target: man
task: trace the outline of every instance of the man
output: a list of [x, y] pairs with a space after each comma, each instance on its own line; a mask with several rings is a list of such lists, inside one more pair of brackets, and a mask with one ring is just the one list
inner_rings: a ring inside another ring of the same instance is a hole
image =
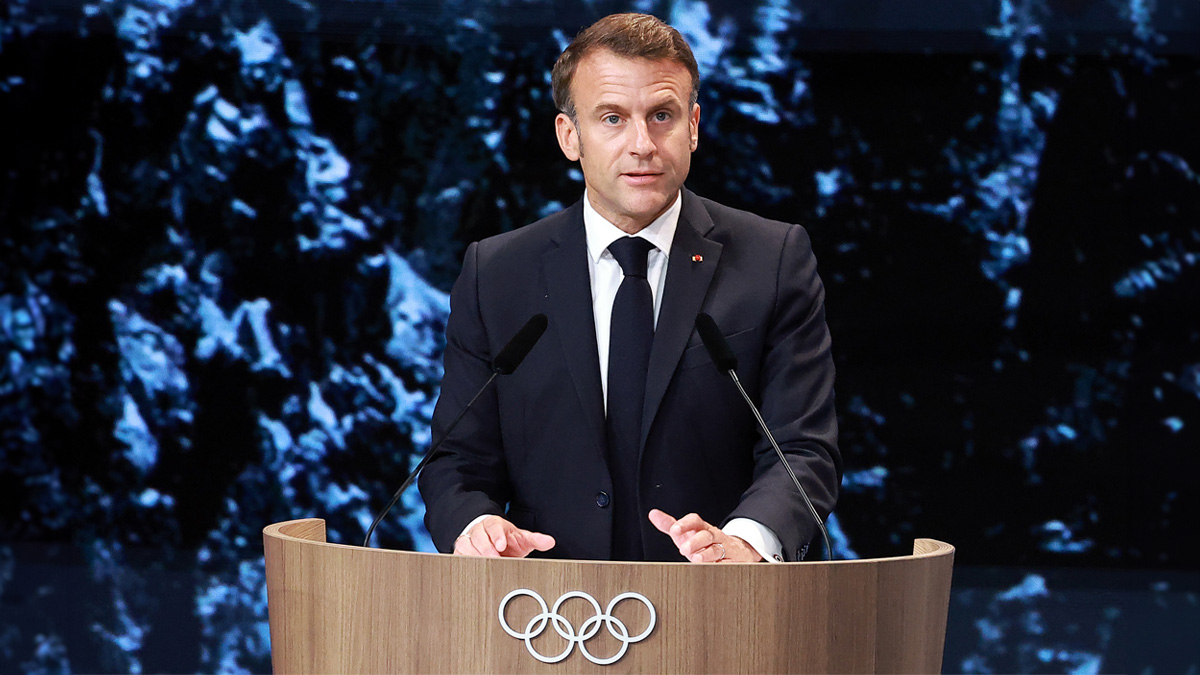
[[557, 142], [568, 159], [580, 162], [587, 189], [580, 203], [529, 226], [470, 245], [451, 297], [443, 387], [433, 420], [437, 436], [487, 378], [491, 359], [534, 313], [548, 316], [548, 329], [515, 373], [501, 378], [477, 402], [420, 477], [428, 528], [438, 549], [466, 555], [522, 557], [536, 552], [564, 558], [724, 562], [801, 559], [817, 528], [780, 462], [728, 378], [715, 368], [693, 327], [698, 312], [712, 315], [739, 359], [739, 374], [823, 519], [833, 509], [841, 476], [833, 398], [834, 371], [823, 307], [824, 292], [805, 230], [712, 203], [682, 189], [699, 136], [698, 69], [690, 49], [676, 30], [647, 15], [623, 14], [607, 17], [581, 32], [553, 66]]

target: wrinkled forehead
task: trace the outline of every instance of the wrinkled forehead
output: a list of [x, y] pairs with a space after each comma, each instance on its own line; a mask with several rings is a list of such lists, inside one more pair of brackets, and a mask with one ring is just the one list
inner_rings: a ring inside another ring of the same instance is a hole
[[606, 50], [597, 50], [588, 54], [579, 64], [571, 85], [572, 92], [576, 99], [599, 99], [624, 96], [629, 97], [663, 99], [676, 99], [683, 105], [689, 99], [693, 84], [690, 73], [682, 64], [670, 59], [653, 59], [642, 57], [625, 57]]

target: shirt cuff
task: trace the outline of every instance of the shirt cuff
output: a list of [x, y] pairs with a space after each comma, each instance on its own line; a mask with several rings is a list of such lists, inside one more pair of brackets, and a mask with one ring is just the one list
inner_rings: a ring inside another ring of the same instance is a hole
[[462, 531], [459, 536], [460, 537], [466, 535], [473, 527], [491, 514], [484, 514], [477, 517], [468, 524]]
[[746, 518], [734, 518], [721, 529], [726, 535], [739, 537], [748, 543], [765, 560], [769, 562], [783, 562], [782, 549], [782, 543], [772, 530], [754, 520]]

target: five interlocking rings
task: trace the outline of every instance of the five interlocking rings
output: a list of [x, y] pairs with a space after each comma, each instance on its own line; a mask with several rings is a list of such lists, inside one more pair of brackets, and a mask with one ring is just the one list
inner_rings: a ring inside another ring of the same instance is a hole
[[[518, 589], [506, 594], [499, 606], [499, 618], [502, 628], [512, 637], [524, 640], [529, 653], [543, 663], [556, 663], [568, 657], [577, 643], [585, 658], [598, 665], [607, 665], [615, 662], [624, 656], [630, 644], [642, 641], [651, 633], [656, 624], [656, 612], [650, 601], [641, 594], [630, 592], [622, 593], [611, 600], [606, 609], [602, 612], [599, 603], [589, 594], [579, 591], [564, 593], [555, 603], [552, 610], [548, 610], [546, 603], [538, 593], [527, 589]], [[635, 599], [641, 601], [649, 611], [648, 625], [642, 633], [632, 637], [623, 622], [613, 616], [612, 611], [619, 602], [626, 599]], [[522, 595], [529, 596], [538, 603], [541, 612], [530, 619], [523, 633], [510, 628], [505, 616], [505, 610], [511, 599]], [[595, 615], [584, 621], [577, 635], [569, 620], [559, 614], [559, 610], [565, 601], [572, 598], [586, 599], [593, 607]], [[621, 642], [621, 647], [615, 655], [607, 658], [597, 658], [587, 651], [586, 642], [598, 633], [602, 622], [614, 638]], [[568, 642], [565, 650], [557, 656], [544, 656], [533, 647], [532, 640], [541, 635], [548, 623], [552, 623], [556, 632]]]

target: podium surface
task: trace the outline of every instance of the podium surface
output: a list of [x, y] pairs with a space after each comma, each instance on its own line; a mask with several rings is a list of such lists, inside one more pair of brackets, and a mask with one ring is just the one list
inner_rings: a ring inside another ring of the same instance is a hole
[[930, 539], [916, 539], [912, 556], [832, 562], [700, 564], [493, 559], [373, 549], [326, 543], [323, 519], [305, 519], [269, 525], [264, 531], [273, 666], [276, 673], [371, 673], [646, 672], [661, 673], [780, 672], [799, 673], [940, 672], [944, 644], [954, 548]]

